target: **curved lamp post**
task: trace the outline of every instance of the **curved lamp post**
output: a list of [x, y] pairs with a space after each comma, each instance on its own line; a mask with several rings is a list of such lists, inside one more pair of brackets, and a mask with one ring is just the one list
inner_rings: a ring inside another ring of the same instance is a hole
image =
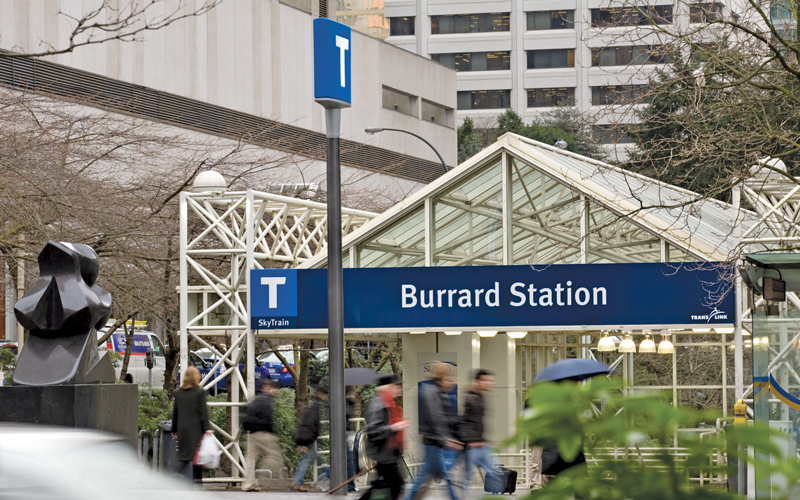
[[440, 154], [432, 144], [427, 140], [419, 135], [405, 130], [392, 128], [387, 128], [371, 127], [365, 129], [365, 132], [370, 135], [385, 131], [395, 131], [405, 133], [416, 137], [424, 142], [435, 152], [442, 164], [446, 173], [449, 170], [445, 162]]

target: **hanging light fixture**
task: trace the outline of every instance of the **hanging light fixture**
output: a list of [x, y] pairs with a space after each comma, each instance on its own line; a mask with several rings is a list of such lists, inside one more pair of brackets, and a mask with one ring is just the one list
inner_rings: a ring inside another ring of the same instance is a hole
[[597, 350], [600, 352], [612, 352], [616, 350], [616, 345], [613, 339], [608, 336], [608, 332], [605, 330], [603, 337], [601, 337], [599, 341]]
[[629, 334], [626, 334], [623, 341], [619, 344], [619, 353], [636, 353], [636, 347], [634, 343], [631, 339]]
[[651, 338], [649, 333], [647, 333], [645, 338], [640, 344], [639, 349], [639, 353], [656, 353], [656, 347], [654, 342]]
[[730, 334], [734, 333], [735, 328], [731, 327], [715, 327], [714, 329], [716, 333], [723, 334]]
[[460, 331], [448, 331], [443, 333], [448, 336], [460, 335], [463, 333]]
[[669, 335], [663, 333], [662, 340], [659, 344], [657, 352], [660, 354], [674, 354], [674, 347], [672, 343], [669, 339]]
[[410, 331], [409, 334], [414, 335], [419, 335], [424, 334], [427, 332], [423, 331]]
[[508, 337], [512, 338], [513, 339], [520, 339], [524, 338], [527, 334], [527, 332], [522, 332], [516, 331], [518, 332], [507, 332]]
[[499, 332], [495, 331], [479, 331], [477, 332], [480, 337], [494, 337]]

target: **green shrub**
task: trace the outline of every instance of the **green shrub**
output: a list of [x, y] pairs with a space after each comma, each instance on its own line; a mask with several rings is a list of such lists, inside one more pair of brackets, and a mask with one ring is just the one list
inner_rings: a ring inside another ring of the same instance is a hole
[[146, 430], [151, 437], [152, 441], [156, 429], [160, 420], [168, 420], [172, 418], [172, 401], [169, 399], [167, 391], [156, 389], [152, 390], [152, 398], [149, 390], [140, 389], [138, 397], [138, 426], [140, 430]]

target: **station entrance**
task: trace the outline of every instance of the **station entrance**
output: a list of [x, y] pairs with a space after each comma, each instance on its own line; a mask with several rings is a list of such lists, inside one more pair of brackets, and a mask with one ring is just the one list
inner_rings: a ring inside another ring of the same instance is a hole
[[[431, 274], [438, 269], [485, 269], [521, 266], [541, 276], [568, 263], [587, 271], [615, 265], [662, 265], [664, 278], [701, 269], [717, 274], [708, 282], [706, 303], [685, 308], [686, 319], [599, 322], [574, 316], [573, 321], [542, 323], [540, 314], [534, 314], [527, 288], [517, 288], [527, 303], [530, 321], [472, 327], [455, 323], [408, 323], [408, 327], [346, 327], [346, 340], [401, 342], [405, 413], [414, 418], [420, 367], [434, 356], [455, 356], [459, 387], [468, 387], [471, 370], [482, 365], [499, 375], [494, 404], [492, 440], [504, 440], [522, 408], [523, 393], [537, 371], [553, 361], [569, 357], [593, 357], [607, 362], [625, 382], [627, 391], [670, 390], [674, 402], [716, 408], [730, 415], [735, 398], [744, 392], [743, 378], [734, 376], [748, 353], [733, 348], [736, 302], [732, 276], [722, 265], [736, 249], [730, 238], [738, 220], [733, 206], [714, 201], [692, 202], [691, 193], [508, 133], [490, 147], [381, 215], [346, 211], [353, 225], [344, 224], [343, 267], [353, 270], [398, 268], [398, 272]], [[198, 213], [198, 230], [187, 222], [186, 251], [182, 251], [182, 337], [201, 343], [214, 334], [230, 338], [222, 363], [236, 376], [232, 363], [243, 355], [249, 365], [255, 344], [263, 339], [326, 338], [324, 327], [290, 328], [255, 327], [247, 322], [252, 316], [252, 296], [247, 290], [248, 270], [279, 267], [308, 271], [326, 267], [324, 219], [302, 218], [316, 209], [292, 205], [269, 212], [276, 202], [258, 192], [210, 193], [185, 194], [188, 217]], [[665, 309], [657, 298], [639, 305], [621, 304], [622, 309], [647, 316]], [[624, 290], [647, 290], [647, 278], [635, 275], [615, 283]], [[525, 449], [516, 447], [502, 463], [525, 469]], [[219, 269], [203, 261], [212, 253], [230, 255], [230, 267]], [[254, 390], [249, 367], [239, 385], [241, 395]], [[511, 292], [512, 281], [501, 289], [509, 302], [523, 300]], [[615, 347], [610, 351], [598, 351], [599, 343], [607, 335]], [[756, 216], [739, 220], [745, 232], [758, 223]], [[594, 287], [578, 285], [576, 278], [572, 299], [581, 286], [594, 302]], [[439, 300], [435, 285], [416, 287], [434, 292], [424, 301]], [[566, 289], [568, 278], [549, 285], [553, 295], [558, 282]], [[234, 437], [239, 430], [235, 421], [228, 432]], [[705, 375], [699, 383], [691, 374], [700, 371]], [[646, 341], [652, 341], [657, 352], [651, 353]], [[231, 455], [241, 454], [234, 442]], [[483, 287], [482, 303], [491, 284]], [[677, 307], [683, 297], [672, 295]], [[310, 314], [298, 314], [299, 323]], [[534, 300], [541, 311], [538, 292]]]

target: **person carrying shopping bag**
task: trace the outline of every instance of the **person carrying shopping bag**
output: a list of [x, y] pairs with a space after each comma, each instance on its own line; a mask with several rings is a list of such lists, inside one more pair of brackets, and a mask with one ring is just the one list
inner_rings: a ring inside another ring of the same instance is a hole
[[198, 483], [202, 481], [202, 467], [193, 464], [193, 460], [199, 444], [204, 434], [213, 434], [209, 422], [205, 390], [199, 386], [201, 379], [199, 369], [190, 365], [184, 374], [181, 386], [175, 393], [174, 397], [172, 421], [172, 435], [177, 441], [178, 451], [175, 472], [182, 475], [188, 479]]

